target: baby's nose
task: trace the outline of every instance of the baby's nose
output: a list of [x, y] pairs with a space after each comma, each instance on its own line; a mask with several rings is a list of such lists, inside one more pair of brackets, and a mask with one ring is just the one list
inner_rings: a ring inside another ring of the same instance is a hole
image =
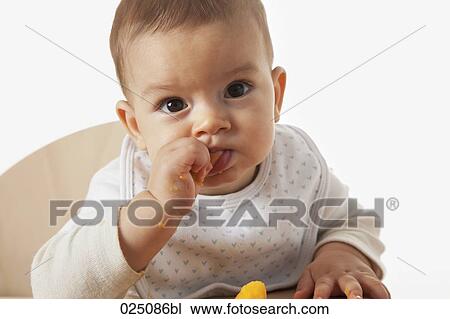
[[194, 132], [193, 136], [197, 138], [201, 138], [206, 135], [214, 135], [227, 131], [232, 127], [230, 122], [222, 112], [222, 114], [214, 113], [216, 114], [209, 113], [204, 115], [200, 115], [198, 119], [195, 123], [193, 128]]

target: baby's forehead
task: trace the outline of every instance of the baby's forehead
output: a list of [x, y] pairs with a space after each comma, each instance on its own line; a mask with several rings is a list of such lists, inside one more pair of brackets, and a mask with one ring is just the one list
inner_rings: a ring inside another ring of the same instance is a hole
[[[128, 47], [135, 49], [135, 53], [146, 54], [161, 54], [165, 52], [169, 53], [178, 50], [182, 54], [188, 50], [202, 51], [206, 49], [211, 53], [217, 53], [218, 50], [226, 50], [241, 51], [247, 47], [253, 47], [254, 51], [258, 47], [264, 44], [262, 40], [261, 32], [254, 19], [248, 19], [244, 21], [228, 22], [219, 22], [204, 24], [196, 27], [182, 26], [169, 31], [149, 32], [143, 33], [136, 37]], [[158, 51], [158, 46], [164, 46], [164, 52]]]
[[172, 75], [176, 77], [182, 76], [189, 78], [194, 72], [198, 77], [201, 72], [204, 76], [219, 75], [223, 76], [246, 72], [255, 71], [267, 62], [264, 44], [260, 36], [255, 33], [254, 28], [249, 28], [249, 23], [245, 25], [233, 25], [217, 23], [194, 28], [181, 28], [167, 32], [147, 33], [136, 39], [130, 47], [126, 58], [127, 68], [134, 80], [153, 78], [160, 79]]

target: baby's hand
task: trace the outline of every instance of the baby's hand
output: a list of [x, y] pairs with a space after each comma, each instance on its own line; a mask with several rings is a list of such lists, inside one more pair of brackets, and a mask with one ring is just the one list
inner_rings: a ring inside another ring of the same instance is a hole
[[[161, 147], [152, 164], [149, 180], [147, 188], [163, 207], [166, 202], [171, 199], [185, 199], [182, 204], [177, 203], [175, 206], [191, 207], [205, 178], [213, 166], [207, 146], [193, 137], [184, 137], [176, 140]], [[177, 208], [177, 214], [182, 215], [189, 213], [191, 209], [181, 209]]]
[[360, 298], [364, 297], [385, 299], [390, 298], [389, 292], [379, 279], [371, 267], [370, 262], [360, 251], [347, 244], [338, 242], [330, 242], [320, 247], [316, 253], [313, 261], [306, 268], [299, 280], [296, 291], [293, 298], [328, 298], [332, 296], [340, 296], [344, 295], [348, 298]]

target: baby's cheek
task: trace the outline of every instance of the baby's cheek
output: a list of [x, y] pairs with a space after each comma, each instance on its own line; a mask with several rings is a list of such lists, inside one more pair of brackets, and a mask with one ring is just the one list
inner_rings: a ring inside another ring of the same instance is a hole
[[252, 156], [258, 162], [262, 161], [267, 155], [271, 151], [274, 139], [273, 128], [267, 128], [262, 129], [257, 129], [254, 133], [250, 134], [249, 133], [248, 148], [249, 152], [251, 152]]
[[271, 150], [274, 138], [274, 124], [270, 113], [267, 108], [258, 103], [254, 104], [262, 106], [257, 111], [241, 113], [239, 117], [235, 118], [235, 127], [239, 133], [238, 135], [240, 140], [239, 144], [240, 151], [248, 160], [248, 164], [255, 165], [263, 160]]

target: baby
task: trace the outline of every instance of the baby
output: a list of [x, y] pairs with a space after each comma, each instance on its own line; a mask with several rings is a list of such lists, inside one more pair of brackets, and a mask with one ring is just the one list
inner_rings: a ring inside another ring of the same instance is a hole
[[[380, 256], [384, 249], [371, 217], [358, 216], [358, 228], [348, 228], [347, 205], [322, 208], [321, 219], [344, 219], [343, 227], [321, 228], [314, 221], [314, 213], [302, 214], [300, 208], [309, 208], [316, 199], [334, 197], [348, 198], [348, 187], [335, 177], [309, 136], [296, 126], [278, 124], [286, 83], [286, 71], [281, 67], [272, 68], [273, 52], [264, 9], [260, 0], [122, 0], [116, 12], [110, 39], [111, 50], [119, 80], [126, 99], [117, 103], [116, 112], [127, 132], [119, 157], [97, 172], [91, 181], [86, 198], [91, 200], [122, 199], [126, 203], [120, 207], [104, 207], [104, 218], [96, 225], [81, 225], [72, 219], [35, 254], [32, 266], [31, 281], [34, 297], [105, 298], [139, 297], [144, 298], [204, 298], [236, 295], [242, 285], [252, 280], [262, 280], [269, 291], [296, 286], [295, 298], [325, 298], [344, 295], [348, 298], [390, 298], [389, 292], [381, 281], [385, 272]], [[82, 207], [77, 215], [88, 219], [97, 213], [91, 207]], [[253, 219], [241, 220], [246, 211]], [[291, 200], [284, 206], [282, 198]], [[213, 215], [222, 219], [206, 218]]]

